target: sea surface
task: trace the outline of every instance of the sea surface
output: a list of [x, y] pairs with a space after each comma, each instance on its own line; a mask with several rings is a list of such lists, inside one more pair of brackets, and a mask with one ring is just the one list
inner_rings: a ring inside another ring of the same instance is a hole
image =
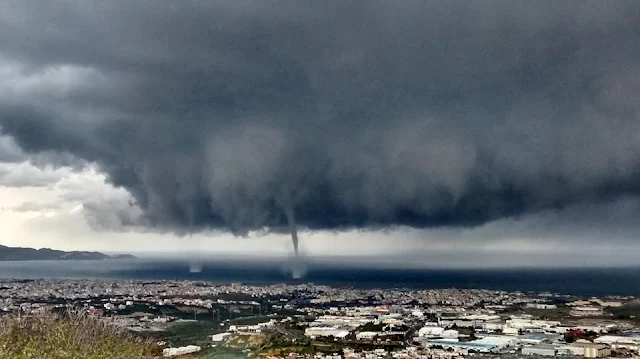
[[[219, 259], [207, 261], [141, 259], [133, 260], [73, 261], [28, 261], [0, 262], [0, 278], [34, 279], [39, 278], [100, 279], [173, 280], [199, 280], [222, 284], [238, 282], [249, 284], [310, 283], [359, 288], [401, 288], [414, 289], [437, 288], [469, 288], [530, 292], [545, 292], [585, 296], [608, 295], [640, 296], [640, 268], [560, 268], [546, 269], [534, 268], [500, 269], [408, 269], [388, 267], [379, 268], [369, 265], [357, 265], [332, 262], [312, 261], [302, 264], [293, 264], [275, 260], [263, 261], [245, 258], [241, 259]], [[299, 279], [292, 279], [292, 270], [299, 274]]]

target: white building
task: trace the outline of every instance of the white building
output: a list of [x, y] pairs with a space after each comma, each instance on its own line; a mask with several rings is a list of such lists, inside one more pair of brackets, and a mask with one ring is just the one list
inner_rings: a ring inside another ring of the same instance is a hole
[[516, 328], [508, 327], [504, 327], [506, 328], [502, 329], [502, 334], [511, 335], [517, 335], [521, 332]]
[[338, 338], [343, 338], [350, 334], [348, 330], [347, 330], [336, 327], [322, 327], [318, 326], [316, 327], [310, 327], [305, 329], [305, 336], [312, 338], [321, 337], [327, 337], [332, 336]]
[[245, 335], [257, 335], [261, 334], [263, 327], [259, 325], [243, 326], [230, 325], [229, 330], [230, 332], [234, 332]]
[[584, 347], [579, 345], [573, 344], [569, 344], [571, 345], [563, 345], [558, 348], [568, 353], [569, 355], [578, 356], [584, 356]]
[[522, 354], [525, 355], [549, 356], [555, 356], [556, 354], [556, 346], [543, 344], [539, 344], [534, 346], [524, 347], [522, 350]]
[[[479, 329], [483, 331], [490, 332], [501, 331], [503, 330], [505, 326], [501, 323], [485, 322], [486, 323], [482, 323], [476, 324], [476, 329]], [[517, 331], [516, 329], [516, 333], [517, 335]]]
[[616, 301], [606, 301], [599, 299], [595, 299], [591, 301], [595, 303], [596, 303], [603, 307], [621, 307], [624, 303]]
[[445, 329], [441, 327], [428, 326], [426, 326], [419, 329], [418, 334], [419, 337], [440, 337], [444, 334]]
[[359, 340], [373, 340], [373, 339], [381, 334], [380, 332], [366, 331], [362, 332], [360, 332], [356, 334], [356, 339]]
[[458, 338], [459, 336], [459, 332], [456, 330], [451, 329], [449, 330], [444, 330], [442, 333], [441, 337], [444, 338]]
[[586, 316], [600, 316], [604, 315], [603, 309], [601, 307], [585, 306], [578, 306], [574, 308], [570, 311], [570, 315], [573, 316], [583, 317]]
[[212, 341], [215, 342], [221, 342], [225, 341], [228, 337], [232, 335], [232, 333], [218, 333], [220, 334], [215, 334], [211, 336]]
[[322, 316], [316, 319], [314, 322], [310, 323], [310, 326], [315, 326], [322, 327], [333, 326], [354, 329], [358, 327], [374, 321], [374, 319], [370, 317], [360, 316], [353, 317], [347, 316], [337, 316], [325, 315], [327, 316]]
[[188, 345], [190, 346], [175, 348], [167, 348], [163, 350], [163, 355], [164, 357], [168, 357], [184, 355], [199, 352], [201, 349], [201, 347], [193, 345]]
[[611, 349], [607, 345], [599, 344], [583, 344], [584, 348], [584, 358], [602, 358], [607, 357], [611, 355]]
[[625, 348], [624, 349], [639, 351], [640, 349], [640, 337], [615, 336], [611, 335], [605, 335], [594, 340], [594, 343], [602, 344], [606, 344], [610, 346], [613, 350]]
[[477, 344], [482, 344], [493, 345], [497, 349], [503, 349], [509, 347], [515, 347], [518, 341], [515, 337], [509, 336], [487, 336], [477, 340], [471, 342]]
[[381, 322], [384, 324], [395, 326], [399, 326], [404, 325], [404, 320], [400, 318], [384, 318]]
[[539, 331], [537, 332], [545, 331], [550, 329], [561, 325], [561, 323], [557, 321], [536, 320], [529, 318], [512, 318], [506, 321], [506, 327], [509, 327], [526, 331]]

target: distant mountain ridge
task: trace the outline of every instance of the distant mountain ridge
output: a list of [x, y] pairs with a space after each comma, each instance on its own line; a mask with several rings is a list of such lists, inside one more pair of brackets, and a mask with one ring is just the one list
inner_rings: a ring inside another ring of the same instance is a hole
[[138, 258], [129, 254], [120, 254], [111, 256], [100, 252], [80, 251], [71, 251], [69, 252], [44, 248], [39, 249], [18, 247], [11, 247], [0, 245], [0, 261], [15, 261], [38, 260], [94, 260], [117, 259], [134, 259]]

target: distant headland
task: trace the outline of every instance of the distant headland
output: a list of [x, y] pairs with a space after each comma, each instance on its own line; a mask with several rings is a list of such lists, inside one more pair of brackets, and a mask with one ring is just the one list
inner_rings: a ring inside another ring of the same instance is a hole
[[117, 259], [136, 259], [137, 257], [127, 254], [108, 255], [100, 252], [80, 251], [69, 251], [71, 252], [43, 248], [39, 249], [18, 247], [11, 247], [0, 245], [0, 261], [17, 261], [40, 260], [94, 260]]

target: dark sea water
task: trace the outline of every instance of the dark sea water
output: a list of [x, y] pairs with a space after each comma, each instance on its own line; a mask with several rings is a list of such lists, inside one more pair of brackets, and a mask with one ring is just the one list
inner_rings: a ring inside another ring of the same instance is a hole
[[[0, 278], [68, 278], [72, 279], [89, 278], [133, 279], [148, 280], [199, 280], [221, 283], [241, 282], [246, 284], [309, 283], [365, 288], [470, 288], [515, 291], [547, 292], [577, 295], [625, 295], [640, 296], [640, 268], [566, 268], [544, 269], [406, 269], [389, 267], [380, 268], [370, 265], [364, 266], [317, 262], [305, 263], [305, 275], [298, 280], [291, 279], [290, 266], [280, 261], [259, 261], [247, 259], [239, 260], [222, 259], [213, 261], [195, 263], [184, 260], [146, 260], [62, 261], [0, 262]], [[189, 270], [202, 269], [194, 273]]]

